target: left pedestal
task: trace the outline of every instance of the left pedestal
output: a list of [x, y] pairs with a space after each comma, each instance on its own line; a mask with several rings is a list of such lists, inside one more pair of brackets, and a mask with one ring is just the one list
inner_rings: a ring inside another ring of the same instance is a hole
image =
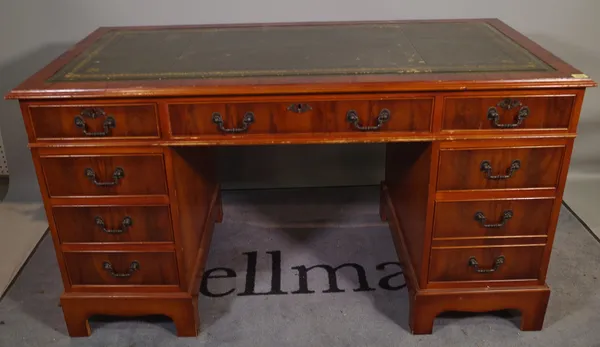
[[114, 147], [104, 146], [91, 148], [74, 146], [70, 148], [34, 148], [32, 151], [65, 290], [60, 300], [70, 336], [89, 336], [90, 330], [88, 319], [94, 315], [128, 316], [165, 315], [173, 320], [179, 336], [197, 336], [199, 327], [198, 291], [210, 245], [214, 223], [222, 219], [222, 211], [219, 186], [215, 180], [212, 148]]

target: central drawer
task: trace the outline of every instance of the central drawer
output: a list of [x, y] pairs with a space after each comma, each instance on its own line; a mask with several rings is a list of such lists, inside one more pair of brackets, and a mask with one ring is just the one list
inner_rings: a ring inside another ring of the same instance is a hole
[[314, 133], [331, 132], [374, 132], [378, 131], [417, 132], [429, 132], [433, 108], [433, 97], [421, 98], [400, 98], [377, 100], [327, 101], [299, 101], [248, 103], [173, 103], [168, 106], [171, 133], [172, 137], [191, 137], [205, 135]]
[[64, 257], [68, 274], [72, 285], [178, 285], [178, 278], [177, 264], [174, 252], [69, 252], [65, 252]]
[[109, 195], [167, 195], [165, 168], [162, 154], [133, 154], [129, 155], [82, 155], [44, 156], [39, 159], [45, 176], [49, 195], [53, 197], [98, 196]]

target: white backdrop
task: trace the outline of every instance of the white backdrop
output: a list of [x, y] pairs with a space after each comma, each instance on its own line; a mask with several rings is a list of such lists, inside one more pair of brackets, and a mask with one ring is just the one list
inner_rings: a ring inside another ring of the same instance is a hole
[[[597, 17], [600, 12], [600, 0], [510, 0], [498, 1], [476, 0], [422, 0], [418, 1], [394, 0], [294, 0], [223, 0], [215, 1], [109, 0], [97, 1], [63, 0], [42, 1], [30, 0], [0, 0], [0, 92], [4, 93], [99, 26], [267, 22], [463, 18], [498, 17], [586, 73], [600, 81], [600, 24]], [[245, 175], [229, 176], [224, 185], [228, 187], [243, 187], [290, 186], [368, 183], [376, 184], [382, 176], [383, 151], [381, 146], [332, 146], [318, 150], [300, 146], [290, 148], [226, 149], [225, 154], [240, 161]], [[0, 250], [3, 260], [0, 270], [0, 290], [26, 257], [45, 228], [43, 213], [39, 205], [39, 193], [17, 102], [0, 101], [0, 126], [11, 176], [10, 188], [6, 201], [0, 205]], [[580, 136], [577, 140], [566, 198], [574, 206], [590, 206], [586, 194], [592, 191], [589, 187], [599, 187], [600, 141], [596, 135], [600, 130], [600, 89], [592, 89], [587, 95], [580, 124]], [[570, 187], [576, 185], [576, 194], [569, 195]], [[300, 157], [302, 161], [292, 159]]]

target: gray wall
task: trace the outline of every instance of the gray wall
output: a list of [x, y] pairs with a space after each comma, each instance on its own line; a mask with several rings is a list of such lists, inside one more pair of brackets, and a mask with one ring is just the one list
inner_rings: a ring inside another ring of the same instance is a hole
[[[600, 79], [600, 48], [598, 41], [600, 26], [597, 16], [600, 11], [600, 1], [596, 0], [507, 0], [501, 1], [467, 0], [408, 1], [394, 0], [349, 0], [341, 1], [313, 0], [293, 1], [243, 0], [197, 1], [117, 0], [90, 1], [74, 0], [35, 1], [31, 0], [0, 0], [0, 93], [5, 92], [77, 41], [99, 26], [292, 21], [323, 21], [436, 18], [498, 17], [593, 77]], [[377, 183], [382, 177], [381, 164], [383, 160], [382, 147], [376, 145], [354, 146], [333, 146], [317, 149], [313, 146], [274, 147], [266, 148], [224, 148], [226, 155], [254, 173], [249, 175], [237, 170], [230, 172], [225, 187], [237, 187], [292, 186], [365, 183]], [[11, 175], [8, 201], [37, 201], [39, 196], [24, 130], [16, 102], [0, 101], [0, 125]], [[599, 140], [593, 135], [600, 130], [600, 103], [598, 97], [600, 90], [595, 89], [588, 92], [580, 126], [581, 135], [578, 139], [571, 172], [596, 173], [600, 163]]]

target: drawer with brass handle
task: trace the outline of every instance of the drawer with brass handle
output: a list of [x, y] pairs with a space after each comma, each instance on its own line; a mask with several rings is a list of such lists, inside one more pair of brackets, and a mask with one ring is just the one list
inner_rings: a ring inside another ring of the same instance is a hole
[[563, 156], [565, 152], [565, 145], [553, 145], [549, 146], [523, 147], [511, 146], [496, 148], [443, 148], [440, 153], [437, 189], [440, 190], [510, 189], [519, 188], [553, 188], [557, 186]]
[[76, 105], [72, 106], [64, 105], [57, 106], [51, 105], [32, 105], [28, 109], [32, 124], [35, 139], [40, 140], [110, 140], [130, 138], [156, 138], [160, 136], [157, 112], [155, 104], [125, 104], [123, 105], [94, 105], [82, 106]]
[[333, 132], [331, 133], [350, 132], [384, 132], [388, 131], [421, 132], [429, 132], [433, 108], [433, 98], [409, 98], [405, 99], [388, 99], [373, 101], [366, 100], [338, 101], [323, 101], [244, 103], [213, 104], [209, 103], [173, 103], [168, 106], [171, 132], [172, 137], [188, 137], [212, 135], [245, 134], [276, 134]]
[[561, 129], [566, 130], [569, 126], [575, 95], [533, 95], [516, 93], [510, 96], [493, 96], [487, 95], [463, 97], [445, 97], [444, 102], [444, 112], [442, 124], [442, 130], [493, 130], [506, 131], [524, 129]]
[[461, 247], [435, 248], [431, 249], [431, 257], [429, 271], [429, 282], [472, 281], [532, 280], [539, 278], [545, 245], [526, 245], [524, 246], [501, 246], [465, 248]]
[[175, 285], [179, 283], [175, 252], [66, 252], [63, 253], [68, 274], [72, 285]]
[[168, 206], [53, 206], [52, 212], [59, 238], [61, 243], [106, 243], [115, 242], [119, 243], [132, 242], [142, 242], [146, 243], [161, 242], [173, 242], [173, 234], [171, 228], [171, 218]]
[[131, 155], [121, 154], [119, 155], [96, 155], [40, 156], [40, 163], [45, 177], [49, 195], [53, 197], [100, 196], [107, 195], [166, 195], [167, 191], [164, 160], [162, 154], [139, 154]]
[[555, 202], [554, 198], [529, 198], [525, 199], [512, 199], [472, 201], [437, 201], [435, 207], [433, 240], [455, 239], [528, 236], [542, 236], [547, 235], [553, 207]]

